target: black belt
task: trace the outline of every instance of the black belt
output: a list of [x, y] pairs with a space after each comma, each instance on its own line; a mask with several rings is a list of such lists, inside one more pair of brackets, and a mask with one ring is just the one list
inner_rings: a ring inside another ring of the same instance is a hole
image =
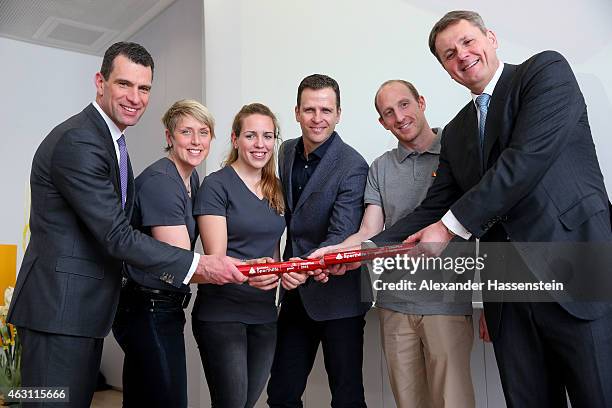
[[166, 290], [151, 288], [140, 285], [130, 280], [123, 289], [125, 291], [130, 291], [139, 292], [144, 294], [155, 295], [156, 298], [163, 300], [174, 301], [181, 305], [183, 309], [187, 307], [191, 298], [191, 292], [185, 292], [187, 293]]

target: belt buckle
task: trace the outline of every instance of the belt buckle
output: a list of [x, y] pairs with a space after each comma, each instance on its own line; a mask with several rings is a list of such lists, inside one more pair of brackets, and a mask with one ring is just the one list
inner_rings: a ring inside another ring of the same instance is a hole
[[191, 297], [192, 294], [189, 292], [190, 293], [185, 293], [182, 302], [182, 308], [184, 309], [188, 307]]

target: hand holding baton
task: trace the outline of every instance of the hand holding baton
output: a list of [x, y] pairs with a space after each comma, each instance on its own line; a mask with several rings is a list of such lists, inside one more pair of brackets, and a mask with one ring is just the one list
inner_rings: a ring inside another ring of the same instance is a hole
[[295, 261], [241, 265], [236, 268], [247, 277], [271, 274], [280, 274], [290, 272], [302, 272], [304, 273], [318, 269], [324, 269], [332, 265], [347, 263], [361, 262], [378, 258], [390, 257], [399, 254], [408, 253], [412, 251], [416, 245], [413, 242], [408, 244], [401, 244], [372, 248], [344, 251], [329, 253], [318, 259], [310, 259]]

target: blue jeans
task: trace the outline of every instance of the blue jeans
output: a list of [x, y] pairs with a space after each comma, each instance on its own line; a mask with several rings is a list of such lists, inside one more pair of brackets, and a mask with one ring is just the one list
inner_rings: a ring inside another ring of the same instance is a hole
[[213, 322], [201, 321], [194, 319], [192, 325], [195, 339], [198, 345], [206, 378], [210, 393], [213, 408], [249, 408], [254, 406], [263, 390], [269, 375], [274, 355], [276, 336], [276, 323], [254, 324], [246, 324], [238, 322]]
[[187, 383], [184, 332], [185, 317], [182, 305], [175, 301], [163, 300], [152, 294], [129, 292], [129, 295], [123, 292], [113, 326], [113, 333], [119, 344], [125, 353], [123, 368], [123, 407], [164, 407], [187, 408]]

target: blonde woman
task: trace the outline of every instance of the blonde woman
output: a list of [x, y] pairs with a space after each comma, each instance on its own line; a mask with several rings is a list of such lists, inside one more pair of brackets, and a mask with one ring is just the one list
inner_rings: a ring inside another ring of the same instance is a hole
[[[123, 369], [123, 407], [187, 407], [187, 394], [185, 348], [183, 332], [185, 321], [184, 309], [187, 305], [191, 294], [188, 284], [177, 288], [139, 269], [127, 266], [128, 279], [121, 292], [120, 303], [112, 331], [125, 354]], [[144, 233], [169, 244], [193, 251], [198, 235], [198, 231], [192, 208], [199, 185], [198, 175], [195, 169], [208, 155], [210, 144], [214, 136], [214, 119], [205, 106], [194, 100], [180, 100], [173, 104], [161, 119], [164, 125], [167, 156], [150, 165], [135, 180], [136, 197], [132, 225]]]

